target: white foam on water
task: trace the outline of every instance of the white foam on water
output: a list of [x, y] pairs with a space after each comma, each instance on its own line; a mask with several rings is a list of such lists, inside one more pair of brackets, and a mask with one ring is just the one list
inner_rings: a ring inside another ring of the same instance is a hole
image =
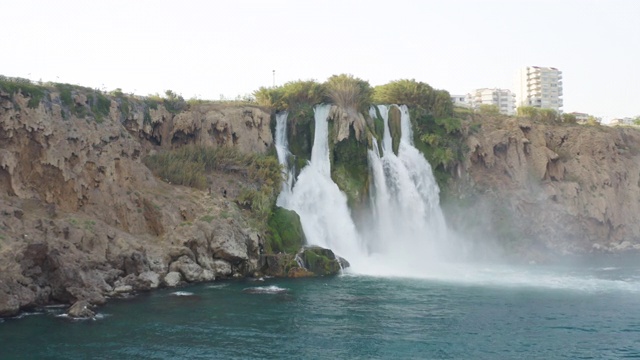
[[284, 293], [288, 292], [288, 289], [279, 287], [275, 285], [270, 285], [272, 286], [255, 287], [251, 287], [243, 289], [243, 292], [249, 293], [262, 294], [275, 294]]
[[224, 283], [225, 284], [220, 284], [210, 285], [206, 286], [206, 288], [211, 289], [217, 289], [224, 288], [228, 286], [228, 284]]
[[169, 295], [181, 297], [189, 296], [193, 296], [194, 294], [195, 293], [184, 291], [177, 291], [172, 293]]

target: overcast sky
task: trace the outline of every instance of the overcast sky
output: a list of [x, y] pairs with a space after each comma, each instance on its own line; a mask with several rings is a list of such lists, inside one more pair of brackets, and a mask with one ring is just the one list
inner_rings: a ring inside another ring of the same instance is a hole
[[274, 69], [276, 85], [303, 78], [323, 81], [333, 74], [348, 73], [369, 81], [373, 86], [404, 78], [421, 81], [454, 94], [463, 94], [480, 87], [514, 88], [518, 68], [529, 65], [557, 67], [564, 73], [564, 112], [578, 111], [608, 118], [640, 115], [640, 0], [586, 0], [488, 1], [474, 0], [422, 1], [417, 0], [373, 1], [336, 0], [324, 1], [283, 0], [277, 1], [168, 1], [152, 0], [69, 1], [0, 0], [3, 34], [0, 43], [0, 74], [46, 81], [65, 82], [110, 90], [117, 88], [143, 95], [171, 89], [187, 98], [195, 96], [206, 99], [233, 98], [272, 84]]

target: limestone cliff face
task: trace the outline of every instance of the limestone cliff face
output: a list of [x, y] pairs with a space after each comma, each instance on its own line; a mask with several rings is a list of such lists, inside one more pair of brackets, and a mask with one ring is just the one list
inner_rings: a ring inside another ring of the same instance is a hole
[[52, 302], [72, 302], [80, 299], [100, 304], [108, 297], [165, 285], [174, 286], [180, 283], [252, 274], [258, 267], [259, 234], [249, 226], [240, 209], [222, 195], [219, 182], [242, 184], [244, 177], [227, 174], [210, 184], [212, 191], [202, 191], [168, 184], [154, 177], [141, 161], [142, 156], [160, 147], [172, 148], [192, 143], [213, 146], [232, 146], [246, 152], [264, 152], [271, 146], [270, 113], [257, 107], [245, 106], [195, 105], [174, 115], [161, 105], [151, 108], [142, 102], [129, 99], [125, 109], [120, 98], [112, 98], [107, 117], [92, 116], [88, 96], [80, 92], [73, 93], [73, 103], [65, 105], [58, 93], [51, 92], [35, 107], [29, 105], [29, 96], [19, 93], [11, 94], [0, 91], [0, 316], [15, 314], [20, 309]]
[[[187, 110], [174, 115], [162, 107], [155, 109], [148, 109], [148, 115], [140, 108], [125, 116], [120, 113], [119, 117], [124, 118], [124, 125], [130, 132], [136, 132], [142, 137], [157, 145], [167, 148], [182, 146], [188, 144], [195, 144], [213, 147], [235, 147], [244, 152], [253, 152], [262, 153], [266, 152], [273, 142], [270, 126], [270, 112], [261, 108], [252, 106], [234, 106], [214, 104], [200, 104], [192, 106]], [[117, 111], [111, 111], [114, 115], [118, 117]]]
[[640, 210], [640, 130], [632, 128], [547, 125], [520, 119], [486, 119], [477, 133], [469, 135], [466, 141], [469, 149], [467, 158], [460, 170], [453, 191], [458, 197], [468, 199], [468, 207], [459, 214], [457, 221], [461, 221], [460, 216], [485, 218], [485, 222], [477, 225], [491, 232], [508, 232], [507, 237], [517, 238], [533, 247], [543, 247], [555, 253], [581, 253], [602, 250], [614, 251], [640, 249], [640, 222], [636, 220]]

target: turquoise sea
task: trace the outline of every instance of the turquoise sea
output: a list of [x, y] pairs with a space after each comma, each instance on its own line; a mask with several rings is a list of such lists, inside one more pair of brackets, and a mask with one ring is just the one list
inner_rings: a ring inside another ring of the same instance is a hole
[[217, 282], [157, 291], [122, 300], [113, 300], [99, 309], [95, 320], [72, 320], [60, 315], [64, 309], [52, 307], [0, 321], [0, 359], [398, 359], [607, 359], [640, 358], [640, 264], [632, 260], [622, 265], [604, 262], [577, 266], [540, 266], [454, 265], [457, 277], [387, 278], [347, 274], [330, 278], [300, 279], [272, 279]]

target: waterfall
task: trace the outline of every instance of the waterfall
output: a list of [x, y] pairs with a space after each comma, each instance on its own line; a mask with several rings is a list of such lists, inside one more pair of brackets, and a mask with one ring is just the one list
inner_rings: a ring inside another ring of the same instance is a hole
[[360, 241], [347, 204], [347, 199], [331, 178], [328, 139], [328, 118], [331, 105], [318, 105], [315, 109], [315, 132], [311, 158], [308, 165], [302, 169], [291, 192], [281, 194], [279, 201], [280, 206], [296, 211], [300, 217], [302, 226], [308, 243], [332, 249], [335, 253], [356, 263], [362, 251], [359, 247]]
[[275, 147], [279, 163], [284, 167], [284, 180], [282, 184], [281, 192], [278, 198], [278, 205], [282, 206], [280, 199], [288, 197], [291, 191], [293, 186], [295, 171], [292, 167], [291, 170], [288, 165], [291, 154], [288, 149], [287, 132], [287, 123], [288, 112], [284, 111], [276, 114]]
[[[284, 189], [279, 198], [278, 204], [299, 214], [308, 243], [332, 249], [336, 254], [345, 258], [351, 263], [350, 271], [364, 274], [398, 276], [423, 276], [432, 272], [440, 262], [445, 261], [450, 247], [447, 229], [439, 203], [439, 189], [433, 175], [431, 167], [424, 157], [413, 145], [413, 138], [409, 113], [406, 106], [398, 106], [401, 116], [401, 135], [397, 155], [393, 152], [389, 120], [390, 106], [379, 106], [370, 110], [370, 115], [376, 118], [380, 114], [384, 124], [384, 131], [381, 148], [373, 138], [373, 148], [367, 152], [372, 181], [370, 191], [370, 209], [358, 231], [351, 217], [346, 198], [331, 178], [328, 125], [330, 105], [318, 105], [315, 109], [315, 134], [310, 162], [300, 173], [293, 188]], [[277, 119], [276, 142], [279, 157], [283, 154], [282, 164], [286, 165], [286, 132], [286, 120]]]
[[384, 130], [381, 155], [375, 146], [368, 155], [372, 178], [372, 209], [371, 218], [366, 229], [371, 259], [367, 273], [410, 275], [420, 272], [432, 271], [438, 262], [445, 260], [449, 238], [443, 214], [439, 206], [439, 189], [433, 175], [431, 167], [424, 157], [413, 145], [411, 126], [408, 109], [404, 106], [399, 107], [401, 115], [401, 136], [397, 155], [393, 152], [388, 121], [389, 107], [380, 105], [378, 109], [384, 123]]

